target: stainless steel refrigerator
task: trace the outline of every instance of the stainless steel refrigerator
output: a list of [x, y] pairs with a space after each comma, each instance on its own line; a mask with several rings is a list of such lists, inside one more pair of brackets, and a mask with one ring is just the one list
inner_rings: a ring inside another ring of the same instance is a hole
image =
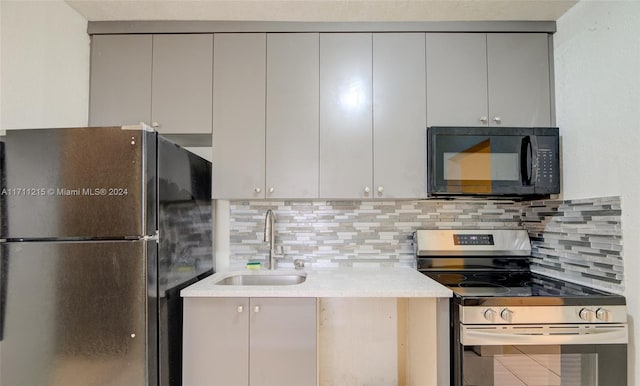
[[213, 272], [212, 239], [211, 163], [164, 139], [145, 125], [124, 127], [9, 130], [0, 144], [0, 386], [43, 385], [78, 386], [180, 385], [182, 376], [182, 302], [178, 291]]

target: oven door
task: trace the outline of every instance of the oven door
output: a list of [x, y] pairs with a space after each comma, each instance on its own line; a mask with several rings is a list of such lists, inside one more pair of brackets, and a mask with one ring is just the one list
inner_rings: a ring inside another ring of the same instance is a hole
[[628, 333], [626, 324], [594, 325], [577, 325], [561, 324], [554, 325], [459, 325], [454, 338], [455, 344], [453, 352], [453, 385], [458, 386], [467, 385], [486, 386], [627, 386], [627, 347]]

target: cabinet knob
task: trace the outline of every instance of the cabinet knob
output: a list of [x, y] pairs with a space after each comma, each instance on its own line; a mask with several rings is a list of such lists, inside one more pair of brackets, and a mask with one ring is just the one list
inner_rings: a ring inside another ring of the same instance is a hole
[[497, 116], [493, 118], [493, 121], [497, 124], [501, 124], [501, 117]]
[[242, 313], [244, 310], [243, 306], [237, 306], [237, 313]]
[[255, 306], [254, 309], [254, 313], [259, 313], [260, 311], [260, 306]]
[[366, 194], [370, 193], [371, 190], [370, 187], [369, 188], [368, 186], [364, 188], [364, 193]]
[[488, 117], [486, 116], [481, 116], [479, 119], [481, 123], [486, 124], [487, 124], [488, 120]]
[[269, 188], [269, 193], [273, 193], [274, 192], [274, 188], [272, 187]]
[[261, 188], [257, 187], [254, 189], [255, 194], [256, 193], [261, 193]]
[[383, 186], [379, 186], [377, 189], [378, 193], [383, 193], [384, 189]]

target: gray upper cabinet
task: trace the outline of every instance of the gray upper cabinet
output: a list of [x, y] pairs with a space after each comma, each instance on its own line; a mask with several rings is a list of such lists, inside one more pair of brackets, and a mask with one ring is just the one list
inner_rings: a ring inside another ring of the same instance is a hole
[[195, 35], [94, 35], [92, 39], [91, 61], [90, 126], [106, 126], [145, 123], [154, 125], [162, 134], [201, 134], [211, 133], [212, 121], [211, 114], [213, 34]]
[[429, 126], [479, 126], [487, 123], [488, 117], [486, 34], [470, 33], [426, 33], [426, 39], [427, 63], [426, 67], [427, 79], [427, 117]]
[[547, 33], [428, 33], [427, 38], [427, 113], [429, 126], [483, 126], [550, 126], [552, 121], [551, 116], [550, 73], [548, 39]]
[[425, 72], [425, 33], [375, 33], [373, 37], [373, 184], [373, 196], [379, 198], [417, 198], [426, 196], [426, 101]]
[[266, 176], [265, 197], [270, 198], [318, 198], [319, 148], [319, 33], [276, 33], [267, 35], [266, 116]]
[[266, 61], [266, 34], [262, 33], [214, 34], [214, 55], [213, 76], [214, 80], [213, 103], [213, 197], [226, 199], [230, 198], [239, 199], [264, 198], [265, 176], [265, 147]]
[[92, 39], [91, 56], [89, 123], [92, 126], [115, 126], [151, 122], [151, 99], [152, 35], [94, 35]]
[[423, 198], [426, 192], [426, 126], [551, 126], [553, 122], [552, 70], [549, 33], [456, 33], [388, 32], [318, 33], [219, 33], [201, 34], [121, 34], [92, 36], [89, 124], [95, 127], [144, 123], [153, 124], [162, 134], [175, 134], [175, 140], [201, 144], [211, 139], [213, 150], [213, 197], [217, 199], [322, 199]]
[[499, 33], [489, 33], [487, 37], [487, 47], [489, 94], [489, 117], [491, 125], [516, 126], [551, 126], [550, 73], [548, 35], [541, 33], [521, 33], [517, 34]]
[[372, 198], [372, 155], [373, 149], [372, 120], [372, 33], [327, 33], [320, 36], [320, 198]]
[[322, 34], [320, 46], [320, 198], [411, 198], [424, 197], [426, 190], [426, 101], [425, 78], [425, 33], [377, 33], [373, 34]]
[[239, 199], [276, 198], [318, 198], [319, 144], [319, 35], [315, 33], [289, 34], [216, 34], [214, 47], [214, 100], [213, 161], [214, 198]]
[[212, 132], [212, 96], [213, 34], [193, 34], [195, 35], [180, 34], [174, 35], [153, 35], [153, 56], [151, 108], [152, 120], [159, 132], [169, 134], [206, 134]]

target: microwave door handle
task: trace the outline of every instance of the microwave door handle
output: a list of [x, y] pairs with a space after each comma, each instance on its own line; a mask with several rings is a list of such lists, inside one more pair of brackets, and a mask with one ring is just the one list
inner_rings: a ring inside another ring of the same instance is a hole
[[537, 136], [533, 135], [535, 136], [531, 136], [531, 155], [530, 159], [531, 165], [530, 169], [531, 171], [530, 177], [530, 181], [533, 181], [534, 186], [538, 178], [538, 145]]
[[530, 186], [533, 171], [532, 156], [532, 145], [530, 135], [522, 138], [521, 142], [520, 157], [520, 164], [522, 184], [524, 186]]

